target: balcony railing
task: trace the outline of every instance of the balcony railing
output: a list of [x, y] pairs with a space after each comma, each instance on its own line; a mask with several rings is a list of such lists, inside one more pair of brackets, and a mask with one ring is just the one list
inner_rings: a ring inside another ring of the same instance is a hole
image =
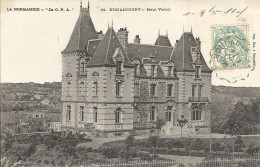
[[98, 100], [98, 96], [92, 96], [92, 100], [93, 102], [97, 102]]
[[115, 82], [123, 82], [124, 80], [124, 75], [120, 74], [116, 74], [115, 77]]
[[124, 97], [118, 96], [116, 96], [116, 102], [122, 102], [123, 98]]
[[69, 121], [67, 121], [66, 124], [67, 127], [70, 127], [71, 126], [71, 122]]
[[85, 99], [85, 97], [84, 96], [80, 96], [79, 99], [80, 101], [84, 101]]
[[121, 129], [119, 130], [123, 129], [123, 124], [117, 123], [119, 124], [115, 124], [115, 129]]
[[136, 102], [140, 102], [140, 96], [134, 96], [134, 101]]
[[189, 97], [189, 102], [209, 102], [209, 101], [208, 97]]

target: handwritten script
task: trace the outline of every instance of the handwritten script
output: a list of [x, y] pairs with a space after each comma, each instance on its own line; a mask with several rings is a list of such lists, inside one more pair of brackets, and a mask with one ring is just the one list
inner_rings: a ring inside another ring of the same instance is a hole
[[248, 8], [249, 7], [244, 7], [246, 8], [239, 10], [241, 9], [234, 8], [230, 8], [223, 10], [218, 9], [216, 6], [213, 6], [212, 8], [208, 10], [204, 9], [203, 9], [196, 13], [197, 12], [190, 12], [190, 11], [183, 14], [183, 16], [195, 15], [199, 15], [200, 17], [204, 17], [203, 16], [208, 14], [209, 15], [225, 14], [226, 15], [235, 15], [237, 17], [241, 16], [241, 14], [245, 12]]

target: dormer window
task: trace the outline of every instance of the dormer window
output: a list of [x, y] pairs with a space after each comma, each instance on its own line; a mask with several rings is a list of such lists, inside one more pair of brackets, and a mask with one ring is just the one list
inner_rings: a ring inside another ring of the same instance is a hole
[[137, 63], [134, 67], [134, 74], [137, 75], [137, 65], [138, 67]]
[[136, 60], [133, 60], [134, 68], [134, 75], [139, 75], [140, 71], [140, 61], [138, 59], [134, 59]]
[[122, 72], [121, 68], [122, 64], [122, 61], [116, 61], [116, 74], [121, 74]]
[[151, 76], [154, 76], [155, 74], [155, 66], [153, 64], [151, 67]]
[[195, 66], [195, 78], [199, 78], [200, 76], [200, 66]]
[[85, 71], [85, 63], [83, 62], [81, 63], [82, 73], [86, 72]]
[[172, 74], [172, 66], [168, 66], [168, 76], [171, 76]]
[[112, 57], [114, 62], [116, 65], [116, 74], [122, 74], [122, 64], [124, 61], [124, 57], [123, 52], [121, 48], [116, 48]]

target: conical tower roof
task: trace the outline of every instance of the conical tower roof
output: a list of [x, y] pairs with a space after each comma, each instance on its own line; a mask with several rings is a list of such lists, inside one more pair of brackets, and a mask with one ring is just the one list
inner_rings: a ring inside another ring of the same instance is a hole
[[86, 50], [88, 44], [88, 40], [94, 39], [98, 39], [98, 37], [94, 26], [92, 20], [90, 16], [89, 7], [88, 8], [84, 8], [80, 7], [80, 14], [73, 31], [69, 41], [66, 48], [65, 48], [63, 52], [83, 51], [87, 51]]
[[[174, 63], [175, 62], [176, 69], [181, 71], [190, 70], [194, 70], [192, 63], [193, 61], [191, 53], [191, 47], [196, 47], [197, 45], [196, 41], [192, 33], [188, 32], [184, 32], [178, 42], [176, 46], [174, 51], [171, 56], [171, 61], [172, 59]], [[207, 65], [203, 57], [202, 53], [200, 53], [201, 55], [200, 59], [201, 61], [202, 67], [202, 71], [209, 72], [213, 71], [207, 66]]]
[[112, 27], [108, 29], [104, 37], [91, 60], [87, 65], [87, 67], [92, 67], [103, 66], [101, 67], [108, 66], [115, 66], [115, 62], [113, 60], [113, 55], [114, 55], [116, 50], [121, 50], [124, 58], [124, 65], [131, 65], [131, 63], [122, 46], [119, 41], [113, 28]]
[[155, 45], [165, 46], [172, 47], [172, 46], [169, 39], [167, 35], [159, 35], [155, 43]]

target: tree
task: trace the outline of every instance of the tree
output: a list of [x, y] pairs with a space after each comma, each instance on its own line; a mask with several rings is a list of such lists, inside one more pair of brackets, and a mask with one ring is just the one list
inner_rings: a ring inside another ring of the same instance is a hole
[[184, 118], [184, 115], [181, 115], [181, 119], [177, 119], [178, 124], [181, 128], [181, 139], [182, 137], [182, 129], [184, 125], [188, 122], [187, 119]]
[[21, 132], [21, 128], [19, 126], [15, 128], [15, 130], [16, 134], [20, 134]]
[[260, 109], [260, 104], [259, 106], [260, 99], [256, 99], [258, 100], [252, 100], [251, 103], [247, 104], [241, 103], [243, 102], [238, 102], [234, 107], [232, 111], [227, 117], [227, 118], [222, 124], [221, 128], [226, 134], [230, 134], [231, 136], [238, 135], [243, 135], [257, 133], [256, 125], [260, 123], [259, 117]]
[[160, 117], [157, 117], [156, 124], [156, 128], [158, 131], [159, 132], [160, 132], [162, 127], [165, 125], [165, 121], [164, 120], [159, 118]]

